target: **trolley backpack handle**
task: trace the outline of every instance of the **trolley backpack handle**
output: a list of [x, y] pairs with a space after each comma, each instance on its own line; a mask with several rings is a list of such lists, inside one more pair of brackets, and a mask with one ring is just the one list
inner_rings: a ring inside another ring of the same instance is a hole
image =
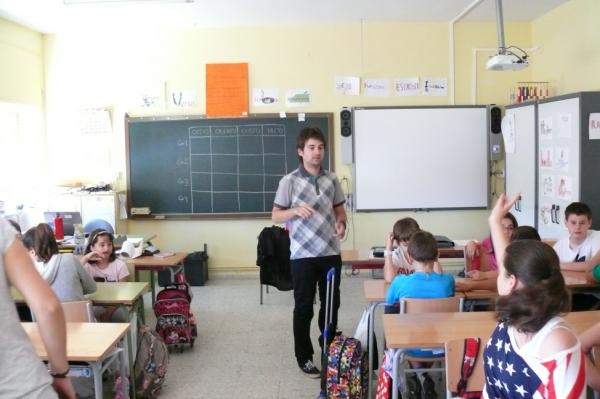
[[335, 284], [335, 267], [331, 267], [327, 273], [326, 280], [327, 281], [326, 288], [326, 299], [325, 320], [325, 324], [323, 334], [323, 354], [326, 360], [327, 356], [327, 350], [329, 339], [329, 330], [331, 326], [333, 315], [333, 308], [334, 290], [333, 288]]

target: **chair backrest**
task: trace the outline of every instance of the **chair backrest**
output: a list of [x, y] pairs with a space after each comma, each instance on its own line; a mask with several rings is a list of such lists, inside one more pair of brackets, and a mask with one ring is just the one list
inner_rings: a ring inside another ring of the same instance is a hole
[[91, 322], [95, 321], [91, 303], [90, 301], [74, 301], [72, 302], [63, 302], [62, 305], [63, 311], [65, 315], [65, 322]]
[[84, 233], [87, 234], [91, 233], [93, 230], [98, 229], [106, 230], [112, 234], [114, 234], [114, 230], [111, 224], [105, 220], [101, 219], [94, 219], [85, 224], [84, 229]]
[[[453, 340], [445, 343], [446, 365], [446, 387], [448, 392], [458, 392], [457, 386], [461, 378], [461, 374], [464, 352], [465, 340]], [[482, 339], [479, 350], [471, 376], [468, 378], [466, 392], [482, 391], [484, 384], [484, 367], [482, 359], [485, 346], [486, 340]]]
[[430, 298], [426, 299], [418, 298], [401, 298], [400, 303], [400, 313], [430, 313], [453, 312], [461, 312], [463, 308], [463, 297], [453, 296], [454, 297], [438, 298]]

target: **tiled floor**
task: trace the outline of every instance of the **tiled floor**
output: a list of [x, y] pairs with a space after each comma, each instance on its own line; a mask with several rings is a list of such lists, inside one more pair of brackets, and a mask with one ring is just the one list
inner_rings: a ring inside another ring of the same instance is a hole
[[[298, 370], [293, 352], [292, 319], [293, 300], [291, 291], [282, 293], [271, 287], [268, 294], [264, 295], [264, 305], [259, 305], [259, 285], [257, 276], [243, 276], [211, 278], [204, 287], [193, 287], [194, 297], [191, 305], [198, 321], [198, 338], [193, 349], [186, 348], [183, 353], [175, 352], [171, 354], [168, 375], [161, 396], [169, 399], [198, 398], [258, 398], [263, 399], [287, 398], [292, 399], [315, 398], [319, 392], [319, 379], [309, 379]], [[341, 285], [342, 295], [342, 305], [339, 316], [339, 327], [345, 334], [353, 334], [365, 304], [362, 289], [364, 278], [370, 278], [370, 273], [364, 272], [359, 276], [343, 276]], [[312, 335], [316, 351], [318, 331], [314, 318]], [[152, 326], [154, 319], [148, 304], [150, 297], [146, 301], [148, 320]], [[319, 310], [315, 304], [315, 313]]]

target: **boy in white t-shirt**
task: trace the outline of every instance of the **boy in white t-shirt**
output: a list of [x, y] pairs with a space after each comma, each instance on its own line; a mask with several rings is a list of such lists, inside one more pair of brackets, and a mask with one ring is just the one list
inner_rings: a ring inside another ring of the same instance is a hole
[[565, 224], [570, 235], [557, 241], [553, 247], [559, 257], [561, 270], [582, 271], [591, 272], [594, 267], [600, 263], [600, 231], [590, 230], [592, 223], [592, 213], [590, 208], [586, 204], [579, 202], [572, 202], [565, 210]]

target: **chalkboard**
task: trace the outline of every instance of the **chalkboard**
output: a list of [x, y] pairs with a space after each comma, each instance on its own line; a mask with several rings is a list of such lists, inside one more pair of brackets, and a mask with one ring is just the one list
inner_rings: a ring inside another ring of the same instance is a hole
[[319, 127], [327, 137], [328, 147], [323, 166], [326, 170], [332, 164], [332, 114], [304, 114], [304, 121], [299, 120], [298, 114], [287, 114], [284, 119], [277, 114], [257, 114], [242, 118], [206, 118], [199, 116], [125, 117], [126, 128], [128, 175], [128, 209], [149, 207], [151, 215], [131, 215], [135, 218], [205, 218], [269, 217], [280, 178], [298, 167], [299, 162], [296, 147], [296, 137], [303, 127]]

